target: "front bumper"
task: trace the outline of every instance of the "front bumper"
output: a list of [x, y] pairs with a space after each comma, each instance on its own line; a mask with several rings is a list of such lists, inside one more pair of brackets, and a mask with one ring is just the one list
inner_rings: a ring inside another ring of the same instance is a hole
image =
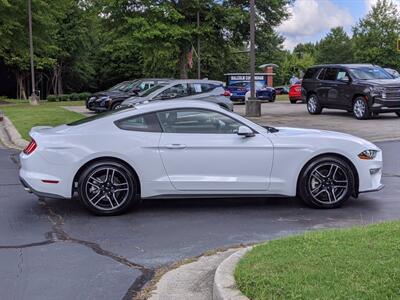
[[90, 100], [92, 101], [88, 101], [86, 104], [87, 109], [92, 110], [90, 111], [101, 112], [108, 111], [108, 103], [102, 102], [98, 102], [95, 100]]
[[373, 102], [371, 107], [371, 111], [376, 112], [383, 113], [388, 112], [386, 113], [395, 112], [400, 112], [400, 98], [393, 98], [385, 99], [377, 97], [373, 97]]

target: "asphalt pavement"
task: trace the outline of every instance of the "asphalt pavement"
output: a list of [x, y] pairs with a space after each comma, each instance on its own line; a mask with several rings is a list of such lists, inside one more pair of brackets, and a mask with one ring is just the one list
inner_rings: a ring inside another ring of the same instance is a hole
[[16, 159], [17, 151], [0, 148], [0, 299], [131, 299], [151, 279], [158, 268], [168, 266], [183, 259], [194, 257], [213, 249], [257, 242], [314, 229], [348, 226], [395, 219], [400, 219], [400, 142], [377, 143], [384, 151], [384, 177], [385, 189], [379, 192], [360, 195], [359, 199], [352, 199], [341, 208], [332, 210], [317, 210], [308, 208], [296, 199], [212, 199], [146, 200], [140, 208], [121, 216], [113, 217], [97, 217], [90, 214], [75, 199], [69, 200], [49, 199], [39, 200], [34, 195], [26, 193], [18, 182]]

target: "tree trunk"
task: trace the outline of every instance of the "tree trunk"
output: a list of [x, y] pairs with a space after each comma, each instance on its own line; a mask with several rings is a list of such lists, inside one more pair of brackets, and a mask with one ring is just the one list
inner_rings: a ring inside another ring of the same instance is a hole
[[189, 71], [188, 62], [188, 55], [190, 51], [190, 44], [184, 43], [181, 47], [179, 57], [179, 64], [180, 78], [183, 79], [188, 79], [188, 69]]
[[25, 84], [25, 76], [23, 72], [17, 71], [16, 72], [17, 90], [17, 99], [27, 99], [26, 89]]
[[52, 83], [51, 81], [53, 94], [58, 95], [62, 94], [63, 93], [62, 82], [62, 75], [61, 77], [62, 71], [62, 66], [60, 65], [56, 65], [53, 70]]

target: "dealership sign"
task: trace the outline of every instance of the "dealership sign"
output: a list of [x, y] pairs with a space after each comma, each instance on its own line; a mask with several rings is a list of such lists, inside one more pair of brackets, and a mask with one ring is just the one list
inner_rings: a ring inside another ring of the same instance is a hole
[[[231, 75], [230, 78], [231, 81], [249, 81], [251, 80], [251, 76], [243, 75]], [[257, 81], [264, 81], [265, 79], [265, 77], [263, 76], [257, 76], [256, 74], [255, 79]]]

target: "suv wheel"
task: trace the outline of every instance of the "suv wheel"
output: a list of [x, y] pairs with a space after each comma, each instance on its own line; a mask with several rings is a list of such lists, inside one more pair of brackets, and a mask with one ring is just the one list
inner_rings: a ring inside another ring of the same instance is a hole
[[371, 117], [371, 113], [366, 100], [362, 97], [357, 97], [354, 102], [353, 105], [353, 113], [356, 118], [360, 120], [363, 119], [367, 119]]
[[298, 182], [298, 194], [303, 201], [308, 205], [315, 208], [337, 208], [350, 198], [354, 189], [354, 175], [352, 170], [348, 163], [341, 159], [333, 156], [324, 156], [310, 162], [301, 173]]
[[307, 99], [307, 108], [309, 113], [314, 115], [321, 114], [322, 110], [322, 108], [319, 102], [319, 100], [316, 94], [311, 94]]
[[97, 215], [115, 215], [123, 213], [127, 211], [135, 201], [135, 197], [137, 192], [137, 184], [135, 178], [128, 168], [121, 164], [113, 161], [102, 161], [91, 165], [81, 174], [78, 184], [78, 193], [83, 204], [93, 213]]

